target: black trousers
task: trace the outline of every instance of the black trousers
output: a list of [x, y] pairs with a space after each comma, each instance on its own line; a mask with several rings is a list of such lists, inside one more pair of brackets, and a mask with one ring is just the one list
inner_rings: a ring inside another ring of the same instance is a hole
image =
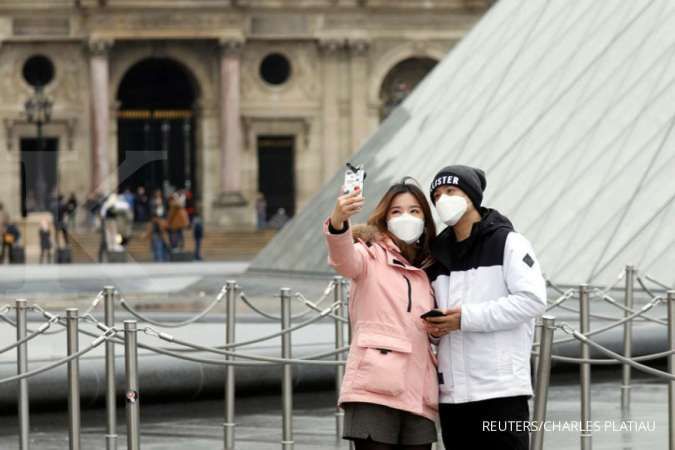
[[513, 450], [529, 450], [529, 432], [527, 428], [529, 417], [528, 396], [513, 396], [456, 404], [440, 403], [439, 408], [440, 420], [443, 441], [446, 449], [453, 450], [486, 449]]

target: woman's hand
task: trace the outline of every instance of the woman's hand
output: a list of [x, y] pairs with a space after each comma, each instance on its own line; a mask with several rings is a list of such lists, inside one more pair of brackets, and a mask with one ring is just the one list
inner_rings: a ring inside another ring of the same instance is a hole
[[340, 195], [337, 200], [336, 205], [330, 217], [331, 226], [337, 230], [342, 230], [344, 222], [349, 220], [352, 216], [360, 212], [364, 204], [364, 198], [361, 194], [360, 190], [357, 188], [352, 193]]

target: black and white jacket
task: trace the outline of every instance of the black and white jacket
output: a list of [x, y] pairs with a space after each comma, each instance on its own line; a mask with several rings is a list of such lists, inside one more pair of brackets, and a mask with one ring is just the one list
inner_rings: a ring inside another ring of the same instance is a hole
[[530, 372], [530, 357], [535, 319], [544, 312], [546, 304], [546, 285], [531, 245], [523, 236], [515, 232], [509, 220], [495, 210], [481, 208], [482, 220], [474, 225], [470, 237], [457, 243], [452, 228], [448, 227], [432, 242], [432, 253], [437, 262], [428, 270], [439, 308], [461, 307], [461, 329], [451, 332], [440, 340], [438, 357], [439, 361], [440, 403], [459, 403], [519, 395], [532, 395]]

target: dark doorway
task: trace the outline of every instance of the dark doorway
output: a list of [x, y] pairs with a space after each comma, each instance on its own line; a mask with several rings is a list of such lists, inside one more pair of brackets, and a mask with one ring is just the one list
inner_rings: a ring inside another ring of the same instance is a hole
[[292, 217], [295, 212], [295, 187], [294, 154], [295, 140], [294, 136], [259, 136], [257, 141], [258, 153], [258, 190], [264, 195], [267, 205], [267, 218], [273, 217], [282, 207], [288, 216]]
[[23, 217], [32, 212], [50, 211], [58, 193], [58, 139], [54, 138], [22, 138], [20, 142], [21, 160], [20, 164], [21, 176], [21, 211]]
[[197, 199], [195, 134], [196, 122], [193, 112], [197, 91], [194, 79], [185, 67], [176, 61], [166, 58], [149, 58], [136, 64], [127, 72], [120, 85], [118, 93], [120, 108], [118, 115], [118, 160], [121, 166], [126, 160], [125, 170], [119, 173], [119, 190], [127, 188], [134, 190], [141, 185], [150, 190], [160, 189], [165, 191], [184, 188], [189, 188]]

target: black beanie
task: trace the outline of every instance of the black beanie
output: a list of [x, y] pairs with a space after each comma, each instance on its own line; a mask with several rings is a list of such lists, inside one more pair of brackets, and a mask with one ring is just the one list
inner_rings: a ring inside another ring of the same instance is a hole
[[462, 165], [452, 165], [441, 169], [434, 177], [430, 187], [430, 198], [435, 205], [434, 192], [439, 186], [450, 185], [455, 186], [463, 191], [469, 198], [472, 202], [475, 208], [479, 208], [481, 205], [486, 184], [486, 180], [484, 171], [480, 169]]

